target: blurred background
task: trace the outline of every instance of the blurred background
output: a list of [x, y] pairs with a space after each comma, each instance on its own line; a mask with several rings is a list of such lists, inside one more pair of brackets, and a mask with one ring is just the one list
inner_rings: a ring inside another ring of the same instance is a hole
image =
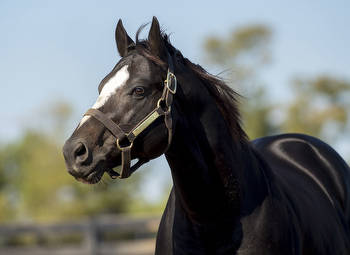
[[[350, 158], [350, 32], [350, 2], [346, 0], [331, 1], [321, 0], [283, 2], [279, 1], [195, 1], [118, 1], [76, 0], [47, 1], [41, 0], [20, 1], [0, 0], [0, 11], [0, 124], [0, 251], [8, 251], [12, 254], [67, 254], [110, 254], [152, 254], [155, 232], [171, 186], [170, 171], [163, 156], [143, 167], [129, 179], [112, 181], [106, 176], [100, 184], [92, 186], [78, 183], [66, 172], [61, 147], [79, 122], [83, 113], [96, 101], [98, 84], [119, 60], [114, 39], [114, 32], [117, 21], [121, 18], [129, 35], [133, 38], [139, 26], [150, 21], [155, 14], [176, 48], [192, 61], [200, 64], [211, 73], [220, 75], [228, 84], [242, 95], [241, 108], [245, 128], [251, 139], [284, 132], [301, 132], [321, 138], [331, 145], [349, 162]], [[148, 26], [142, 36], [147, 36]], [[113, 232], [116, 228], [125, 232]], [[102, 241], [108, 245], [101, 248]]]

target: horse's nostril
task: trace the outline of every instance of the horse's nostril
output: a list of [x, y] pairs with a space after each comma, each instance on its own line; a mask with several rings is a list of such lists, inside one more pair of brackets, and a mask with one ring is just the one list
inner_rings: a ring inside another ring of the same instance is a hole
[[86, 149], [85, 145], [83, 143], [79, 143], [79, 144], [76, 148], [74, 153], [75, 157], [78, 157], [83, 155], [87, 152]]
[[86, 145], [83, 143], [79, 142], [75, 148], [74, 151], [74, 155], [75, 163], [79, 164], [83, 164], [88, 158], [88, 151]]

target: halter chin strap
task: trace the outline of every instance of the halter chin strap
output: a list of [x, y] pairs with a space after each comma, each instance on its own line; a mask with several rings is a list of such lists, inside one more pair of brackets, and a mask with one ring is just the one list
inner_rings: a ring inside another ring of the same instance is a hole
[[103, 124], [116, 138], [116, 144], [121, 153], [121, 170], [120, 174], [113, 171], [113, 176], [121, 178], [121, 179], [129, 177], [135, 170], [145, 163], [149, 161], [148, 159], [139, 159], [137, 163], [134, 166], [130, 167], [131, 163], [131, 149], [136, 138], [141, 133], [156, 120], [161, 116], [164, 116], [164, 120], [166, 127], [168, 130], [168, 143], [165, 152], [169, 148], [172, 138], [172, 128], [171, 107], [173, 100], [173, 96], [175, 95], [177, 87], [177, 82], [171, 57], [168, 54], [168, 68], [166, 80], [164, 82], [164, 86], [162, 95], [158, 101], [156, 108], [137, 124], [135, 126], [129, 133], [123, 131], [118, 124], [117, 124], [100, 111], [92, 108], [87, 111], [84, 115], [88, 115], [92, 116]]

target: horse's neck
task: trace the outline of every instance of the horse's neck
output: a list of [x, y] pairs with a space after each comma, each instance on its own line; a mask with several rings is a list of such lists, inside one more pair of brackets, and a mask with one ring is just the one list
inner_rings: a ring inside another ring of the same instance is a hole
[[[218, 220], [233, 219], [236, 214], [237, 218], [242, 212], [242, 205], [250, 201], [254, 201], [254, 195], [265, 193], [265, 187], [260, 173], [258, 169], [257, 161], [248, 143], [237, 141], [235, 143], [231, 137], [230, 132], [219, 111], [215, 105], [206, 105], [204, 111], [199, 115], [193, 114], [183, 119], [176, 127], [172, 144], [166, 156], [172, 172], [174, 187], [176, 198], [184, 211], [190, 219], [200, 223], [207, 222], [217, 222]], [[247, 186], [254, 186], [250, 188]]]

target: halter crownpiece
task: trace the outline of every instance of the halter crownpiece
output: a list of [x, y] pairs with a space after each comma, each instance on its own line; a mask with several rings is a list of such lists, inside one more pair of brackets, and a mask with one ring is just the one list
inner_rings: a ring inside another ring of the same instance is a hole
[[[92, 116], [103, 124], [113, 135], [116, 139], [116, 144], [121, 153], [121, 170], [120, 174], [110, 169], [108, 172], [112, 178], [120, 177], [120, 179], [127, 178], [143, 164], [149, 161], [148, 159], [139, 159], [137, 163], [134, 166], [130, 167], [131, 163], [131, 149], [136, 138], [141, 133], [156, 120], [161, 116], [164, 116], [164, 120], [166, 127], [168, 130], [168, 143], [165, 152], [169, 148], [172, 138], [172, 129], [171, 106], [173, 101], [173, 97], [176, 93], [177, 85], [177, 81], [174, 72], [174, 68], [172, 60], [168, 53], [168, 68], [166, 80], [165, 79], [162, 95], [158, 101], [156, 108], [131, 129], [129, 133], [124, 132], [119, 125], [109, 118], [102, 112], [96, 109], [91, 108], [83, 115], [85, 116], [89, 115]], [[128, 145], [124, 145], [125, 141], [127, 141]]]

